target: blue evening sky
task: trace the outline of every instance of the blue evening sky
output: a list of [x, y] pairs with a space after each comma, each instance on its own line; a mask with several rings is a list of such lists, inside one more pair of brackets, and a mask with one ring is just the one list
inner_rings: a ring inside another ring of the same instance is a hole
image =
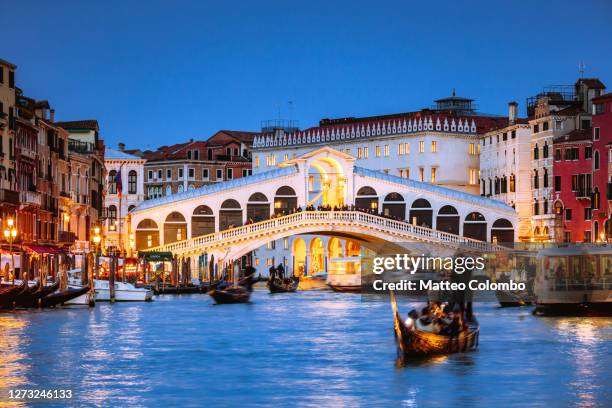
[[459, 95], [475, 98], [482, 112], [505, 114], [508, 100], [517, 100], [524, 115], [525, 98], [549, 84], [572, 84], [577, 79], [579, 61], [586, 63], [586, 76], [598, 76], [612, 88], [612, 1], [586, 1], [378, 1], [128, 1], [0, 1], [0, 57], [18, 65], [17, 82], [27, 96], [51, 101], [59, 120], [98, 118], [103, 139], [112, 147], [122, 140], [130, 147], [151, 148], [192, 138], [206, 138], [219, 129], [258, 130], [261, 121], [281, 116], [299, 120], [301, 127], [315, 126], [324, 117], [359, 116], [403, 112], [429, 106], [435, 98], [447, 96], [454, 87]]

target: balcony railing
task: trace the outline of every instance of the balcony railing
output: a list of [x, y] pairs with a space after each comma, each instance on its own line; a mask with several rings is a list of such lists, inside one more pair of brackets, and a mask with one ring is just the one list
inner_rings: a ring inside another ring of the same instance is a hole
[[90, 143], [76, 140], [69, 140], [69, 142], [68, 147], [70, 151], [78, 153], [93, 153], [95, 149], [94, 143]]
[[23, 203], [32, 204], [40, 206], [42, 203], [42, 197], [41, 193], [37, 192], [29, 191], [21, 191], [20, 194], [20, 202]]
[[60, 242], [72, 243], [76, 241], [76, 235], [74, 232], [68, 231], [59, 231], [59, 235], [58, 238]]
[[575, 191], [576, 198], [581, 199], [591, 199], [592, 191], [591, 189], [585, 189], [587, 188], [583, 189], [582, 189]]

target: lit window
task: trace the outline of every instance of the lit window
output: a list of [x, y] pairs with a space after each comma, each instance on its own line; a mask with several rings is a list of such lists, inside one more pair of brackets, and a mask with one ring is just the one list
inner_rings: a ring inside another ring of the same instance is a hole
[[260, 262], [259, 258], [255, 258], [255, 265], [258, 266]]
[[283, 241], [283, 247], [286, 251], [289, 247], [289, 243], [288, 238], [284, 238]]
[[470, 143], [469, 146], [469, 155], [474, 155], [476, 154], [475, 147], [474, 143]]
[[403, 169], [399, 169], [399, 177], [403, 177]]
[[259, 166], [259, 156], [255, 156], [255, 168], [258, 168]]
[[404, 144], [402, 143], [401, 142], [398, 146], [398, 155], [404, 155]]
[[419, 144], [419, 153], [424, 153], [425, 149], [424, 146], [424, 144], [425, 146], [424, 141], [420, 141]]
[[361, 159], [362, 157], [362, 149], [360, 146], [357, 150], [357, 158]]
[[380, 157], [381, 156], [381, 152], [380, 147], [378, 144], [375, 148], [375, 153], [376, 157]]
[[469, 172], [469, 184], [472, 185], [476, 185], [478, 182], [479, 177], [479, 173], [478, 169], [470, 169]]
[[387, 157], [389, 156], [389, 145], [384, 145], [384, 156]]
[[410, 170], [411, 169], [407, 168], [405, 170], [405, 176], [406, 178], [410, 178]]
[[431, 152], [433, 153], [437, 152], [437, 141], [432, 141], [431, 144]]
[[368, 158], [369, 154], [369, 149], [366, 145], [366, 147], [364, 147], [363, 157], [366, 158]]
[[436, 181], [437, 169], [436, 167], [432, 167], [431, 170], [431, 183], [435, 183]]
[[284, 156], [284, 161], [286, 161], [290, 158], [289, 157], [288, 153], [285, 153]]
[[405, 143], [405, 153], [407, 156], [410, 152], [410, 145], [409, 143]]

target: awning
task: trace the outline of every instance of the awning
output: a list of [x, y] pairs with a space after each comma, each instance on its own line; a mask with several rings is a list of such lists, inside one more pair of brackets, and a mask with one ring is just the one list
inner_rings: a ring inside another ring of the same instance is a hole
[[65, 252], [60, 248], [52, 246], [44, 245], [24, 245], [25, 249], [31, 252], [39, 254], [49, 254], [53, 255], [58, 254], [64, 254]]

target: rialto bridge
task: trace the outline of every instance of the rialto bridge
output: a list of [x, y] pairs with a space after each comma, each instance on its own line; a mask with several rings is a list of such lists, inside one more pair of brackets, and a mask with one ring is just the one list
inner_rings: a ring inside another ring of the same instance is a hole
[[233, 260], [274, 240], [301, 234], [335, 235], [368, 242], [422, 242], [449, 247], [465, 246], [481, 251], [494, 249], [496, 243], [515, 241], [517, 217], [514, 209], [500, 202], [447, 188], [441, 187], [355, 166], [354, 157], [329, 147], [324, 147], [277, 165], [273, 170], [143, 202], [130, 213], [131, 230], [134, 234], [136, 250], [170, 251], [176, 255], [193, 259], [204, 252], [214, 255], [217, 261]]

